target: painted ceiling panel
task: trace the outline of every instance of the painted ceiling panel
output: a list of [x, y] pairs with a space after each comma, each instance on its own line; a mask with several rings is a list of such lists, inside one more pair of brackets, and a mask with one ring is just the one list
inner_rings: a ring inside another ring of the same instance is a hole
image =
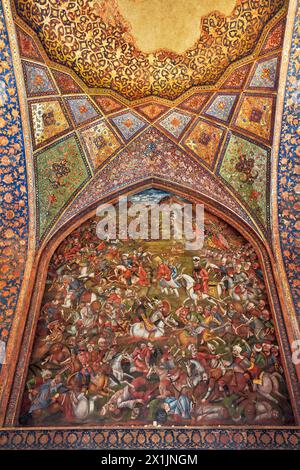
[[69, 7], [68, 2], [21, 0], [15, 0], [16, 8], [19, 15], [38, 35], [50, 59], [57, 63], [71, 67], [88, 87], [111, 89], [130, 99], [137, 99], [152, 95], [172, 99], [176, 98], [193, 86], [216, 84], [230, 64], [251, 54], [259, 41], [265, 27], [273, 16], [286, 6], [286, 0], [279, 0], [255, 2], [247, 0], [206, 2], [193, 0], [187, 2], [159, 0], [148, 1], [142, 0], [74, 0]]
[[[234, 55], [234, 48], [239, 46], [238, 36], [249, 45], [255, 25], [260, 28], [259, 38], [242, 61], [237, 59], [243, 55], [237, 54], [231, 66], [223, 61], [223, 75], [215, 85], [194, 88], [193, 73], [188, 77], [192, 80], [186, 84], [182, 75], [180, 93], [174, 92], [177, 83], [163, 70], [154, 74], [162, 84], [161, 93], [139, 91], [140, 82], [146, 78], [144, 66], [135, 59], [142, 56], [129, 48], [126, 53], [127, 60], [134, 70], [119, 69], [119, 63], [114, 54], [118, 55], [116, 41], [105, 47], [108, 62], [99, 63], [87, 55], [82, 44], [78, 42], [77, 59], [67, 63], [54, 57], [43, 34], [51, 34], [51, 47], [57, 44], [57, 53], [66, 51], [64, 27], [58, 37], [54, 29], [62, 20], [67, 30], [73, 31], [73, 37], [86, 37], [88, 42], [96, 39], [92, 33], [96, 23], [102, 27], [96, 31], [107, 31], [103, 25], [110, 24], [110, 35], [117, 34], [118, 28], [127, 23], [120, 13], [116, 19], [117, 3], [112, 10], [112, 2], [101, 1], [101, 18], [94, 21], [91, 15], [89, 28], [82, 17], [95, 2], [81, 2], [81, 26], [76, 20], [80, 3], [73, 2], [69, 12], [67, 3], [60, 4], [47, 0], [39, 4], [21, 0], [16, 3], [15, 18], [23, 66], [34, 150], [49, 151], [55, 165], [58, 157], [53, 152], [61, 138], [68, 138], [74, 130], [91, 173], [89, 178], [97, 177], [109, 162], [123, 153], [136, 138], [143, 154], [143, 133], [153, 126], [174, 143], [185, 161], [195, 161], [199, 169], [207, 168], [211, 174], [215, 174], [224, 192], [231, 191], [233, 197], [253, 221], [254, 225], [267, 236], [269, 231], [269, 151], [272, 141], [278, 77], [286, 8], [285, 2], [239, 2], [230, 9], [228, 4], [224, 8], [219, 4], [220, 13], [204, 12], [198, 32], [203, 35], [207, 24], [216, 31], [216, 35], [210, 34], [213, 41], [209, 46], [199, 36], [197, 53], [206, 55], [201, 63], [211, 71], [215, 62], [214, 54], [220, 55], [220, 49]], [[113, 79], [120, 73], [123, 89], [117, 90], [111, 81], [107, 90], [101, 81], [92, 89], [77, 69], [77, 62], [81, 64], [86, 73], [92, 78], [89, 67], [97, 67]], [[77, 197], [77, 190], [60, 205], [52, 203], [53, 221], [57, 221], [72, 199]], [[133, 98], [126, 93], [128, 78], [135, 82], [135, 91], [144, 99], [131, 101], [125, 98]], [[162, 64], [168, 68], [168, 55], [172, 55], [173, 66], [180, 72], [184, 54], [178, 55], [182, 59], [174, 61], [174, 52], [164, 50], [166, 56]], [[136, 1], [136, 15], [140, 15], [141, 24], [147, 23], [145, 2]], [[233, 44], [222, 38], [221, 30], [227, 31], [229, 27], [236, 28]], [[50, 178], [45, 189], [48, 193], [47, 208], [56, 197]], [[241, 144], [232, 149], [230, 136], [233, 131], [238, 133]], [[38, 220], [44, 217], [42, 204], [37, 200]], [[36, 28], [41, 17], [45, 19], [42, 27]], [[129, 0], [122, 3], [122, 11], [130, 4]], [[171, 98], [178, 96], [175, 102], [155, 95]], [[167, 96], [163, 90], [165, 86], [172, 92]], [[118, 41], [134, 37], [121, 35]], [[80, 188], [83, 182], [78, 180], [75, 187]], [[179, 17], [179, 2], [175, 3]], [[157, 145], [153, 136], [152, 146]], [[52, 21], [45, 20], [49, 14]], [[251, 156], [247, 149], [251, 145]], [[98, 57], [102, 49], [99, 45]], [[42, 181], [38, 173], [36, 179]], [[58, 62], [69, 66], [60, 66]], [[264, 169], [259, 175], [258, 169]]]

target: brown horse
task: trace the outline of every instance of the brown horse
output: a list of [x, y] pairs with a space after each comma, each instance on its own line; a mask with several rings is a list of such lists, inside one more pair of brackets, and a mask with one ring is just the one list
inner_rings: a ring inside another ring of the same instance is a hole
[[197, 345], [197, 337], [195, 336], [190, 335], [185, 329], [180, 329], [182, 330], [178, 330], [174, 333], [176, 334], [178, 343], [180, 347], [184, 347], [185, 349], [191, 344]]

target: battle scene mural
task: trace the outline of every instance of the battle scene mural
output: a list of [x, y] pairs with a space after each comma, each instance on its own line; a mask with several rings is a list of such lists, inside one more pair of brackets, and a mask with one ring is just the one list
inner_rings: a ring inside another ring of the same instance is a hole
[[[94, 217], [81, 225], [60, 244], [51, 259], [32, 352], [20, 416], [20, 425], [61, 424], [155, 425], [264, 424], [287, 424], [292, 422], [292, 414], [288, 398], [272, 316], [268, 302], [262, 272], [256, 253], [249, 243], [231, 226], [205, 210], [205, 240], [202, 250], [187, 251], [184, 239], [156, 240], [109, 239], [101, 240], [97, 237], [96, 228], [99, 217]], [[128, 198], [129, 205], [135, 202], [167, 204], [172, 203], [183, 204], [183, 200], [166, 192], [152, 189]]]

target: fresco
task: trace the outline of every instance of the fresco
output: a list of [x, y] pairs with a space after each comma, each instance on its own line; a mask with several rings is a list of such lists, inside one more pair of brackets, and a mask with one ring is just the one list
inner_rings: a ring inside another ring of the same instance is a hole
[[266, 187], [266, 181], [269, 181], [269, 163], [270, 153], [266, 147], [259, 146], [249, 139], [246, 139], [236, 134], [230, 133], [228, 139], [228, 144], [224, 154], [223, 159], [220, 165], [220, 174], [224, 180], [230, 184], [244, 200], [255, 214], [263, 221], [267, 221], [269, 209], [268, 204], [268, 187]]
[[[205, 210], [205, 240], [202, 250], [186, 250], [185, 239], [112, 239], [100, 240], [95, 233], [99, 217], [93, 217], [70, 234], [58, 247], [51, 259], [34, 342], [19, 421], [20, 425], [59, 425], [90, 424], [120, 426], [125, 425], [145, 426], [243, 424], [278, 425], [293, 423], [273, 322], [260, 265], [254, 249], [237, 231]], [[185, 201], [171, 194], [152, 189], [131, 197], [128, 201], [129, 208], [135, 202], [167, 204], [175, 202], [182, 205]]]
[[35, 162], [36, 174], [36, 180], [38, 188], [38, 207], [42, 209], [38, 224], [38, 230], [41, 234], [51, 224], [58, 210], [63, 208], [72, 195], [83, 185], [88, 178], [90, 174], [87, 162], [84, 158], [83, 153], [76, 136], [72, 135], [61, 140], [45, 150], [41, 150], [36, 156]]
[[[265, 27], [274, 16], [281, 11], [286, 11], [287, 0], [274, 0], [270, 2], [251, 2], [247, 0], [202, 2], [194, 0], [182, 1], [154, 0], [150, 1], [124, 0], [75, 0], [69, 7], [54, 0], [45, 0], [38, 2], [31, 0], [15, 0], [17, 13], [38, 36], [49, 58], [57, 63], [72, 68], [87, 86], [94, 88], [104, 88], [116, 91], [131, 100], [153, 95], [173, 100], [193, 86], [215, 84], [230, 65], [239, 59], [247, 57], [254, 51]], [[255, 78], [253, 86], [261, 86], [261, 80]]]

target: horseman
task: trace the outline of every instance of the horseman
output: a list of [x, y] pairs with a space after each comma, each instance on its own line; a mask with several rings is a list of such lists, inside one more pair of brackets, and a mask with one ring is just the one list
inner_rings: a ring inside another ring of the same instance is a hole
[[157, 304], [157, 307], [151, 315], [150, 318], [151, 325], [152, 323], [154, 327], [153, 329], [157, 330], [159, 329], [162, 321], [164, 325], [165, 320], [165, 316], [169, 313], [169, 304], [166, 300], [167, 303], [164, 302], [166, 301], [162, 301]]
[[208, 282], [209, 278], [207, 270], [201, 265], [201, 261], [199, 257], [195, 256], [193, 258], [193, 274], [192, 274], [195, 281], [194, 291], [196, 292], [208, 294]]
[[134, 322], [143, 322], [145, 326], [145, 327], [148, 331], [152, 331], [154, 328], [154, 326], [147, 316], [147, 310], [146, 305], [148, 301], [146, 297], [144, 297], [139, 300], [133, 305], [132, 310], [135, 315], [134, 320]]
[[150, 343], [147, 344], [143, 343], [141, 345], [136, 347], [133, 352], [132, 355], [133, 360], [136, 368], [139, 372], [148, 372], [150, 365], [150, 361], [152, 353], [153, 347], [154, 346]]
[[157, 281], [159, 281], [161, 285], [164, 285], [163, 280], [167, 281], [167, 282], [171, 281], [172, 276], [172, 272], [169, 266], [166, 262], [163, 261], [158, 267], [157, 270]]
[[142, 287], [149, 287], [150, 285], [150, 281], [148, 277], [148, 273], [147, 272], [142, 265], [141, 263], [138, 268], [138, 284]]
[[172, 266], [170, 267], [168, 263], [164, 260], [158, 267], [157, 270], [157, 274], [156, 278], [161, 288], [162, 292], [168, 294], [168, 288], [172, 289], [176, 296], [178, 297], [179, 295], [177, 290], [180, 286], [179, 285], [175, 280], [173, 276], [176, 275], [176, 268]]
[[236, 372], [242, 372], [247, 380], [247, 383], [250, 389], [253, 390], [253, 383], [261, 384], [260, 378], [262, 369], [259, 365], [255, 363], [255, 359], [252, 353], [250, 359], [247, 352], [242, 352], [242, 347], [237, 344], [232, 347], [232, 353], [234, 360], [235, 368]]
[[80, 381], [84, 386], [88, 387], [91, 379], [91, 375], [93, 374], [93, 370], [90, 364], [91, 360], [91, 356], [90, 354], [85, 347], [80, 347], [79, 352], [78, 350], [77, 358], [81, 366], [80, 370], [77, 374], [78, 379], [80, 379]]
[[196, 346], [193, 344], [189, 344], [188, 349], [191, 353], [193, 359], [197, 360], [204, 368], [207, 373], [210, 369], [210, 362], [208, 361], [212, 360], [219, 359], [221, 355], [213, 354], [209, 351], [208, 347], [204, 346], [201, 347], [197, 350]]

